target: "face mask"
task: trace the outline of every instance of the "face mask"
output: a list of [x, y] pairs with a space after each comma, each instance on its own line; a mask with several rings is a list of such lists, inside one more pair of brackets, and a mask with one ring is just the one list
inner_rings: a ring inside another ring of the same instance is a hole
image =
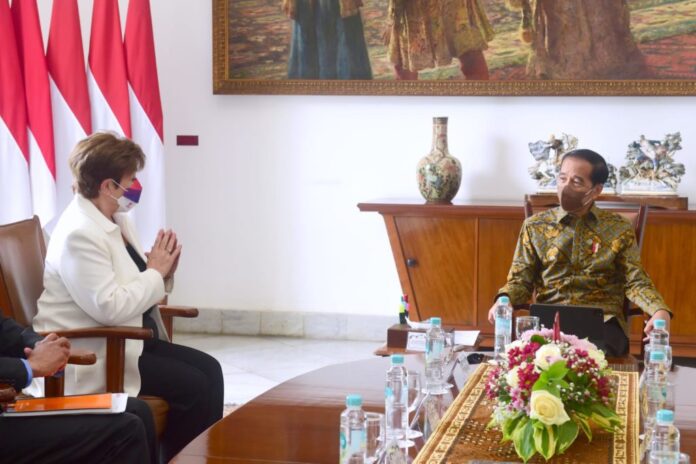
[[124, 194], [120, 198], [111, 197], [117, 202], [119, 207], [117, 211], [120, 212], [127, 212], [131, 210], [138, 204], [142, 191], [142, 186], [136, 178], [131, 185], [130, 188], [126, 189], [117, 182], [113, 181], [117, 186], [124, 190]]
[[568, 185], [561, 191], [561, 207], [567, 212], [572, 213], [580, 210], [592, 202], [591, 194], [592, 190], [584, 191], [578, 191]]

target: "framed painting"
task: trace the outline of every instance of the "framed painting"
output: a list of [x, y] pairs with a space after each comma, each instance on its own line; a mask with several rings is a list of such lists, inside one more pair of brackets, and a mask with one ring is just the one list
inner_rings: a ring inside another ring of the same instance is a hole
[[213, 0], [213, 81], [215, 94], [440, 95], [696, 95], [696, 0]]

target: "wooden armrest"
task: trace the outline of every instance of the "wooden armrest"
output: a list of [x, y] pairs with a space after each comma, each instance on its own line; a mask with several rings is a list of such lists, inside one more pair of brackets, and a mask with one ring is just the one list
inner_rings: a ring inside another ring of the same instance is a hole
[[0, 384], [0, 403], [4, 403], [13, 402], [17, 394], [16, 390], [11, 386], [4, 384]]
[[136, 327], [114, 326], [115, 327], [97, 327], [77, 329], [71, 329], [43, 332], [38, 334], [45, 336], [51, 333], [55, 333], [59, 336], [69, 338], [106, 338], [129, 339], [144, 340], [153, 338], [153, 330]]
[[179, 317], [190, 318], [194, 318], [198, 316], [199, 312], [197, 308], [186, 306], [159, 305], [160, 314], [163, 316]]
[[[106, 338], [106, 391], [112, 393], [120, 393], [124, 391], [125, 345], [126, 339], [144, 340], [153, 338], [153, 330], [143, 328], [118, 326], [120, 327], [99, 327], [53, 331], [58, 335], [71, 339], [80, 338]], [[47, 378], [46, 389], [46, 396], [63, 396], [63, 378]], [[44, 336], [52, 332], [40, 333]]]
[[69, 364], [80, 365], [91, 365], [96, 363], [96, 355], [92, 352], [87, 350], [76, 348], [71, 348], [70, 355], [68, 361]]
[[645, 317], [645, 313], [639, 308], [637, 308], [633, 307], [635, 308], [630, 308], [628, 312], [628, 316], [631, 317], [636, 316], [640, 316]]

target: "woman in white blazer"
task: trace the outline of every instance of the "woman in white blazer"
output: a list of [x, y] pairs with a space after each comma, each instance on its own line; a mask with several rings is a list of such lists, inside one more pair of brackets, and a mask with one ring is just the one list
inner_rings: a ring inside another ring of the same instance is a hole
[[[157, 305], [170, 289], [181, 251], [176, 235], [170, 231], [160, 231], [150, 252], [143, 253], [127, 211], [136, 204], [141, 190], [135, 174], [144, 167], [145, 157], [138, 144], [110, 133], [97, 133], [80, 142], [71, 154], [69, 162], [75, 179], [76, 195], [56, 224], [48, 246], [44, 276], [44, 290], [38, 302], [38, 313], [33, 322], [36, 331], [50, 331], [100, 326], [152, 327], [156, 339], [146, 341], [126, 340], [124, 387], [129, 396], [152, 395], [166, 398], [170, 407], [166, 429], [162, 439], [163, 458], [168, 462], [185, 444], [222, 417], [223, 385], [222, 372], [216, 360], [205, 353], [169, 342]], [[85, 394], [105, 391], [105, 363], [106, 347], [104, 339], [74, 339], [73, 346], [95, 351], [98, 363], [90, 366], [67, 366], [65, 373], [65, 394]]]

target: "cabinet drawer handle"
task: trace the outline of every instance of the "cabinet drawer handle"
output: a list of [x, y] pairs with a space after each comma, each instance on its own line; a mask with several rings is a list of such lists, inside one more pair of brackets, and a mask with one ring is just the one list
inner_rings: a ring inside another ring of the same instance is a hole
[[418, 261], [416, 259], [412, 258], [408, 258], [406, 261], [407, 268], [408, 267], [414, 267], [418, 265]]

